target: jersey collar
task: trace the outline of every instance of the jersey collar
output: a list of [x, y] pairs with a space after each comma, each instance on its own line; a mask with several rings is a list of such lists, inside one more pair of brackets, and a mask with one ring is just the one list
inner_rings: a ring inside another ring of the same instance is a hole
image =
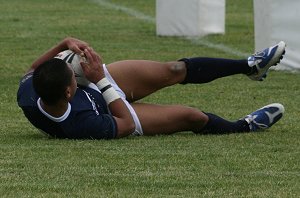
[[66, 111], [63, 115], [59, 117], [55, 117], [49, 114], [45, 111], [43, 109], [40, 103], [41, 99], [40, 97], [37, 101], [37, 104], [38, 108], [46, 117], [55, 122], [63, 122], [69, 115], [71, 111], [71, 105], [72, 104], [68, 103], [68, 107]]

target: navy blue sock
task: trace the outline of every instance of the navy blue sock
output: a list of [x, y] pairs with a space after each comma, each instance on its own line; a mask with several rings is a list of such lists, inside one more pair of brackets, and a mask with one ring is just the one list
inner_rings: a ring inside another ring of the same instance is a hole
[[216, 79], [219, 78], [231, 75], [238, 74], [248, 74], [252, 72], [252, 68], [248, 66], [248, 62], [246, 59], [240, 60], [227, 59], [215, 58], [198, 57], [194, 58], [184, 58], [178, 61], [182, 61], [185, 62], [187, 70], [187, 74], [185, 80], [180, 84], [193, 83], [206, 83]]
[[224, 119], [218, 116], [211, 113], [204, 113], [209, 117], [209, 121], [201, 131], [194, 133], [205, 134], [223, 134], [239, 132], [248, 132], [250, 131], [249, 124], [244, 120], [238, 120], [234, 122], [231, 122]]

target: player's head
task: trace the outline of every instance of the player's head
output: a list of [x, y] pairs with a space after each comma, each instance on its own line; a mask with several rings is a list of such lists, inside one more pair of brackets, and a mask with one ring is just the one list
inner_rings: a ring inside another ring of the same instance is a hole
[[53, 105], [57, 104], [61, 100], [65, 100], [69, 101], [73, 96], [75, 94], [77, 85], [75, 80], [74, 73], [71, 69], [66, 62], [60, 59], [53, 58], [43, 63], [39, 66], [35, 70], [33, 74], [33, 86], [36, 92], [41, 98], [44, 103], [48, 105]]

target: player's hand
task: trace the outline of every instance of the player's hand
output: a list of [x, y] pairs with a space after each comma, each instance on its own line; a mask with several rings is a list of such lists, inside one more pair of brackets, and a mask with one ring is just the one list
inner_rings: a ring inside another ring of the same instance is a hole
[[84, 49], [87, 49], [89, 46], [89, 44], [85, 42], [75, 38], [69, 37], [67, 38], [65, 38], [63, 42], [64, 42], [67, 48], [68, 49], [72, 50], [72, 51], [81, 56], [84, 56]]
[[83, 56], [81, 62], [80, 61], [81, 66], [86, 78], [90, 81], [94, 83], [96, 83], [105, 77], [105, 76], [102, 64], [102, 60], [100, 56], [92, 49], [88, 47], [89, 48], [84, 49], [84, 55], [86, 56]]

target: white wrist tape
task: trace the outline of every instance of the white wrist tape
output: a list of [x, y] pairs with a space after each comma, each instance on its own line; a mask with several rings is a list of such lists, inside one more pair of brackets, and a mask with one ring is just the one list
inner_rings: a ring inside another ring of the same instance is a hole
[[97, 88], [98, 87], [102, 94], [104, 99], [105, 99], [106, 103], [109, 104], [114, 101], [120, 98], [120, 96], [119, 95], [111, 85], [109, 81], [105, 78], [101, 79], [98, 83], [96, 83]]

